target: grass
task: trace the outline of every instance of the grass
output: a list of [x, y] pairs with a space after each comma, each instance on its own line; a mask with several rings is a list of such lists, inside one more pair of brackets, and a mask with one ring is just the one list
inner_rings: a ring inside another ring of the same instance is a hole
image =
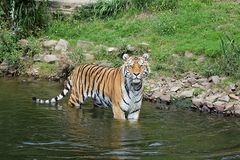
[[[224, 1], [216, 2], [212, 0], [160, 0], [150, 1], [144, 0], [142, 1], [132, 0], [131, 5], [129, 0], [120, 1], [114, 0], [116, 7], [109, 4], [96, 7], [92, 6], [93, 10], [86, 9], [87, 11], [79, 10], [70, 18], [64, 20], [60, 19], [55, 19], [50, 22], [48, 28], [42, 31], [41, 37], [47, 36], [51, 39], [58, 39], [62, 38], [68, 40], [71, 45], [75, 45], [78, 40], [92, 41], [96, 45], [103, 44], [101, 45], [112, 46], [120, 48], [127, 44], [137, 46], [143, 42], [148, 44], [151, 49], [151, 66], [153, 72], [164, 74], [169, 74], [182, 73], [190, 70], [201, 73], [204, 75], [209, 76], [216, 74], [227, 75], [222, 70], [217, 63], [224, 56], [223, 46], [221, 43], [221, 37], [232, 34], [231, 38], [235, 40], [235, 44], [239, 46], [240, 38], [240, 6], [232, 2], [226, 2]], [[96, 55], [99, 59], [105, 59], [112, 61], [116, 58], [101, 51], [95, 51]], [[187, 51], [193, 53], [193, 58], [186, 58], [183, 54]], [[202, 54], [206, 59], [200, 62], [197, 57]], [[235, 76], [233, 73], [228, 76]], [[119, 63], [117, 59], [116, 65]]]

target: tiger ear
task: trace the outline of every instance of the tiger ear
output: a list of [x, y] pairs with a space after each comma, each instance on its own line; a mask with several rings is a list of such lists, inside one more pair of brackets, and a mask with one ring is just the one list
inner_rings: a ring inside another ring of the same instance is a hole
[[149, 54], [148, 53], [144, 53], [143, 56], [143, 58], [147, 61], [149, 58]]
[[123, 57], [124, 62], [125, 61], [129, 58], [129, 55], [127, 54], [123, 54], [122, 59]]

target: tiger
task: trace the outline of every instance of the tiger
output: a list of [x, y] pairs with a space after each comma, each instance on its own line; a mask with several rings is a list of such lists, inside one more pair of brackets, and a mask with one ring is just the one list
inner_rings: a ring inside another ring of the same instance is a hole
[[92, 64], [82, 64], [77, 67], [73, 70], [68, 78], [63, 90], [59, 95], [53, 98], [45, 100], [34, 97], [32, 99], [34, 103], [45, 104], [56, 104], [60, 100], [67, 95], [67, 94], [71, 89], [71, 93], [68, 101], [68, 105], [74, 107], [80, 108], [84, 102], [88, 97], [92, 98], [95, 105], [100, 106], [111, 107], [112, 109], [114, 119], [126, 120], [124, 119], [133, 120], [138, 120], [141, 108], [143, 96], [143, 80], [148, 76], [150, 72], [150, 68], [148, 63], [149, 55], [148, 53], [144, 53], [143, 55], [139, 56], [134, 55], [130, 56], [127, 54], [123, 54], [122, 58], [124, 62], [121, 66], [117, 68], [98, 65]]

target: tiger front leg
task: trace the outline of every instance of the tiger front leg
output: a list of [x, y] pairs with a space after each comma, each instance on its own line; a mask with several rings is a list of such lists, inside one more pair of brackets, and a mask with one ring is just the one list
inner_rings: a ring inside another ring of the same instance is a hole
[[129, 121], [130, 120], [131, 120], [135, 121], [139, 119], [140, 110], [138, 110], [132, 113], [129, 113], [127, 117]]
[[126, 118], [125, 119], [125, 114], [121, 109], [119, 105], [114, 105], [113, 103], [112, 109], [114, 116], [115, 119], [121, 120], [125, 120]]

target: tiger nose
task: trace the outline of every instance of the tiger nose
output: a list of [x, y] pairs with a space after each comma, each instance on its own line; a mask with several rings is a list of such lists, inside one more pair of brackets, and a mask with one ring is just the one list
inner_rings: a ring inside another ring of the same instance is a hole
[[136, 72], [132, 73], [136, 76], [137, 76], [141, 73]]

